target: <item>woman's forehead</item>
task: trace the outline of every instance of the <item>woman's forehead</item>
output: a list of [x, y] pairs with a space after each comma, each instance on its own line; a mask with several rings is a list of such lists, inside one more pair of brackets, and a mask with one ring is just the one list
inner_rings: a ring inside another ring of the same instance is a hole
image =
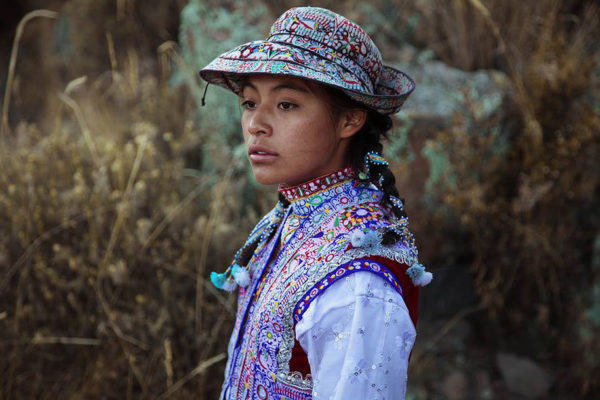
[[249, 88], [256, 90], [271, 92], [287, 89], [314, 95], [314, 94], [321, 93], [322, 89], [318, 84], [301, 78], [289, 76], [275, 75], [262, 74], [258, 75], [249, 75], [242, 80], [241, 85], [241, 90], [242, 92]]

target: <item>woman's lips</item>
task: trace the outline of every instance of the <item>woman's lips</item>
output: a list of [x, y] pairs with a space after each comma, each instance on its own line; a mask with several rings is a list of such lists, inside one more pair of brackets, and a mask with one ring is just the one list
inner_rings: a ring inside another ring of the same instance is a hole
[[256, 163], [263, 163], [272, 161], [278, 157], [278, 154], [272, 151], [267, 148], [260, 146], [251, 146], [248, 151], [248, 155], [251, 162]]

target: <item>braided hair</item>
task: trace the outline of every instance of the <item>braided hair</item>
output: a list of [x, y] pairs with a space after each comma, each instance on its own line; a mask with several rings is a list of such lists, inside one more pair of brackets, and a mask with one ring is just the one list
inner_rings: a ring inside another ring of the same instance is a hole
[[324, 87], [330, 100], [332, 114], [335, 119], [343, 112], [350, 109], [361, 108], [367, 110], [367, 117], [365, 123], [357, 133], [351, 137], [348, 150], [348, 158], [356, 171], [366, 171], [367, 175], [361, 174], [361, 181], [370, 182], [377, 186], [384, 194], [383, 200], [391, 209], [394, 215], [399, 219], [405, 219], [406, 215], [403, 208], [403, 200], [399, 200], [399, 195], [395, 184], [397, 180], [383, 157], [382, 139], [388, 139], [387, 134], [393, 125], [390, 117], [368, 108], [352, 99], [340, 90], [330, 87]]

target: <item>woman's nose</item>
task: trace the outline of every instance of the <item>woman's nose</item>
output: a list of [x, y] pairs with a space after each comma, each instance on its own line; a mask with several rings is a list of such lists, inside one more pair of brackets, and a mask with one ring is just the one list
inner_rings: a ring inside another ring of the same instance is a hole
[[271, 133], [271, 127], [268, 120], [268, 116], [265, 110], [257, 106], [255, 110], [253, 110], [249, 121], [248, 128], [248, 132], [252, 135], [263, 135]]

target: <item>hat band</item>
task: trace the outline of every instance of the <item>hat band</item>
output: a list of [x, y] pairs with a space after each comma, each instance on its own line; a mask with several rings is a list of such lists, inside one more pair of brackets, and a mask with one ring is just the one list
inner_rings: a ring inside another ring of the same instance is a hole
[[[290, 60], [272, 59], [266, 59], [260, 61], [281, 62], [287, 64], [293, 64], [298, 66], [302, 69], [309, 69], [318, 73], [324, 74], [324, 71], [320, 70], [310, 67], [305, 64]], [[229, 57], [222, 55], [220, 58], [223, 60], [245, 63], [256, 63], [257, 61], [256, 59], [252, 59], [248, 58], [244, 59], [243, 58]], [[226, 75], [228, 73], [237, 74], [236, 72], [226, 71], [219, 71]], [[241, 73], [260, 73], [260, 71], [254, 72], [256, 71], [245, 71]], [[228, 85], [230, 89], [235, 92], [235, 87]], [[340, 87], [340, 89], [346, 89], [341, 87]], [[364, 94], [369, 95], [368, 92]], [[218, 70], [214, 72], [219, 72]]]
[[[350, 74], [357, 77], [366, 88], [373, 94], [376, 90], [377, 82], [373, 80], [369, 71], [351, 57], [344, 55], [337, 49], [327, 44], [315, 40], [309, 36], [285, 33], [274, 33], [266, 40], [269, 42], [291, 46], [311, 53], [331, 62], [336, 65], [341, 67]], [[311, 49], [295, 43], [294, 38], [303, 39], [311, 43]], [[331, 59], [325, 51], [328, 49], [334, 52], [339, 61]], [[283, 37], [283, 39], [271, 40], [276, 36]], [[351, 66], [344, 65], [344, 60], [351, 64]], [[378, 70], [383, 66], [378, 62], [379, 66]], [[284, 39], [286, 38], [291, 39], [291, 42]], [[372, 71], [376, 74], [379, 71]], [[360, 70], [360, 74], [356, 73]], [[322, 50], [320, 53], [318, 50]]]

